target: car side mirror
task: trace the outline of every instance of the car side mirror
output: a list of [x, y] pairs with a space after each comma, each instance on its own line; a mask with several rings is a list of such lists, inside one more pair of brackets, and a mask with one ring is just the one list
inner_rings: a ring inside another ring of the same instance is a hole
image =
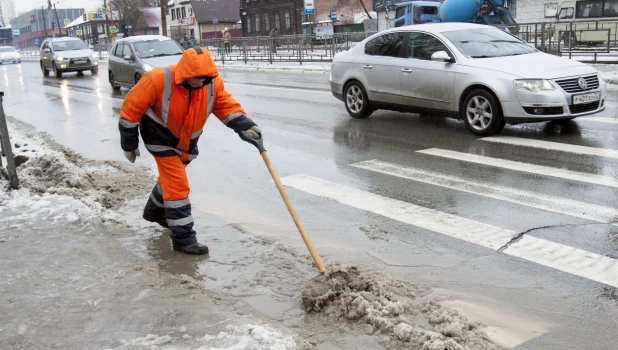
[[453, 60], [446, 51], [439, 51], [432, 54], [431, 59], [432, 61], [445, 62], [449, 62], [449, 63], [453, 62]]
[[42, 51], [44, 51], [44, 53], [51, 53], [51, 50], [48, 48], [46, 48]]
[[132, 56], [128, 55], [126, 55], [122, 58], [124, 58], [124, 60], [130, 61], [132, 60]]

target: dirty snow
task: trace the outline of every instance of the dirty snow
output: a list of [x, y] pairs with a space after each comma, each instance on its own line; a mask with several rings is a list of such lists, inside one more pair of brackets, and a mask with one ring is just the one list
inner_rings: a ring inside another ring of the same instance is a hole
[[370, 325], [365, 329], [370, 333], [380, 335], [392, 346], [397, 346], [402, 343], [413, 348], [427, 350], [502, 349], [502, 347], [492, 342], [479, 324], [468, 322], [466, 318], [454, 310], [441, 308], [426, 288], [402, 281], [393, 281], [375, 276], [363, 275], [355, 266], [345, 268], [339, 267], [330, 268], [322, 275], [315, 278], [307, 284], [302, 294], [302, 301], [306, 312], [321, 313], [332, 319], [345, 319]]

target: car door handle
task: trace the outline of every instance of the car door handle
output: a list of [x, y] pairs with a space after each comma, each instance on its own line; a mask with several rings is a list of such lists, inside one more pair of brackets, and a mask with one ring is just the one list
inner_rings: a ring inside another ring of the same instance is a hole
[[409, 73], [413, 72], [413, 70], [405, 68], [400, 70], [404, 73]]
[[371, 69], [374, 68], [370, 65], [364, 65], [364, 69]]

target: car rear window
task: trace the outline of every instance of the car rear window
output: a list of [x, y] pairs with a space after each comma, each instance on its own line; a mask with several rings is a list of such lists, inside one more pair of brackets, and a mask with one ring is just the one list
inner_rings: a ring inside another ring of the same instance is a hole
[[379, 36], [369, 41], [365, 45], [365, 54], [370, 55], [383, 56], [396, 57], [400, 57], [401, 48], [403, 41], [403, 33], [390, 33], [383, 35]]

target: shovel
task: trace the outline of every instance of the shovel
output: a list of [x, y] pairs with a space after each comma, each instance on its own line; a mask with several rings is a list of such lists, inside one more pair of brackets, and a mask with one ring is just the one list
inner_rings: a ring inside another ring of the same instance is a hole
[[263, 144], [263, 140], [262, 136], [259, 140], [252, 140], [247, 138], [240, 134], [241, 139], [255, 146], [259, 151], [284, 202], [295, 223], [304, 242], [308, 249], [313, 260], [320, 272], [324, 272], [325, 270], [324, 266], [310, 239], [295, 210], [268, 156]]

